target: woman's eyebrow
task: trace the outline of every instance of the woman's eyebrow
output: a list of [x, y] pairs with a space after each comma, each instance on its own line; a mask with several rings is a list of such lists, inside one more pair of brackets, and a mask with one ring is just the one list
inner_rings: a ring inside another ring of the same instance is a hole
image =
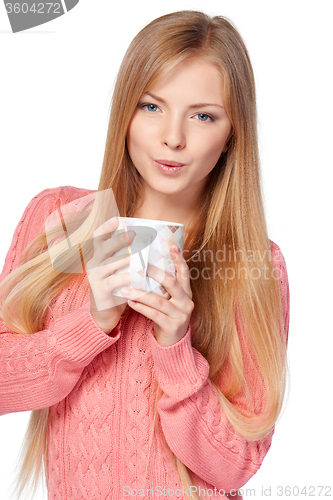
[[[224, 107], [223, 106], [219, 104], [207, 103], [197, 103], [190, 105], [187, 107], [191, 109], [194, 108], [211, 106], [216, 106], [220, 107], [224, 109]], [[148, 95], [154, 99], [166, 104], [166, 101], [162, 98], [156, 95], [151, 92], [146, 92], [142, 95]]]

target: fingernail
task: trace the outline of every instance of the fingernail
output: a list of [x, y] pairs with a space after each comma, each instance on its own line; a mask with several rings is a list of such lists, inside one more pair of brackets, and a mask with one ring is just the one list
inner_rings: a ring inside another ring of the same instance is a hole
[[180, 253], [180, 251], [179, 247], [175, 246], [171, 247], [171, 250], [176, 253]]

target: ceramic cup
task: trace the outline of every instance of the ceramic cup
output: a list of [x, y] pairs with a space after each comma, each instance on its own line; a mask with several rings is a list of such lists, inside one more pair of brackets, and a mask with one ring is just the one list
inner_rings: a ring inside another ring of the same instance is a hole
[[[182, 252], [185, 230], [185, 225], [178, 223], [147, 219], [121, 217], [117, 217], [119, 221], [119, 225], [116, 231], [118, 233], [131, 230], [135, 231], [136, 235], [133, 241], [128, 247], [124, 247], [114, 253], [113, 256], [130, 254], [130, 265], [119, 269], [114, 274], [118, 274], [126, 272], [130, 273], [131, 286], [136, 289], [146, 292], [153, 292], [163, 297], [169, 296], [164, 287], [147, 275], [147, 269], [148, 263], [154, 265], [162, 270], [175, 276], [175, 270], [172, 257], [170, 253], [170, 247], [176, 243]], [[113, 295], [123, 297], [120, 291], [122, 287], [119, 287], [113, 290]]]

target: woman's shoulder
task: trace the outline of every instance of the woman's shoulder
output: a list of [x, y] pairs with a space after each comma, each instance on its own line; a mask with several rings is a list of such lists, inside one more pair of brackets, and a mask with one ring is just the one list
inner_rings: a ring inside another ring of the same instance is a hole
[[73, 187], [75, 186], [59, 186], [61, 187], [50, 188], [42, 190], [32, 198], [26, 207], [22, 216], [15, 229], [10, 249], [6, 257], [6, 261], [14, 255], [15, 261], [12, 267], [18, 265], [20, 255], [27, 246], [46, 229], [47, 219], [60, 210], [63, 215], [67, 212], [79, 210], [76, 208], [72, 209], [70, 205], [76, 204], [75, 200], [83, 199], [89, 195], [94, 195], [95, 190]]
[[64, 206], [70, 204], [76, 200], [92, 195], [97, 192], [94, 190], [69, 186], [60, 186], [58, 187], [45, 189], [36, 194], [30, 201], [26, 207], [25, 211], [21, 220], [21, 223], [29, 221], [37, 224], [44, 222], [51, 213], [59, 209], [63, 210]]
[[278, 244], [271, 240], [269, 240], [272, 259], [276, 266], [280, 264], [281, 265], [285, 267], [286, 267], [285, 259], [280, 247], [279, 248]]
[[69, 202], [96, 192], [96, 190], [75, 187], [73, 186], [61, 186], [53, 188], [48, 188], [41, 191], [35, 195], [31, 202], [44, 200], [45, 201], [58, 200], [66, 202]]

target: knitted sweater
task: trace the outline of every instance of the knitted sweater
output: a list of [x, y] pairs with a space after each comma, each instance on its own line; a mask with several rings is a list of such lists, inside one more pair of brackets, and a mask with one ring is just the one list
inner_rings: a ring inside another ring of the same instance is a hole
[[[208, 495], [204, 480], [213, 492], [212, 498], [223, 498], [223, 490], [236, 500], [243, 498], [236, 493], [258, 470], [270, 446], [274, 429], [264, 438], [254, 442], [247, 441], [233, 429], [220, 407], [216, 390], [208, 378], [209, 366], [207, 361], [191, 344], [191, 321], [184, 337], [174, 345], [162, 346], [155, 340], [152, 320], [132, 310], [126, 318], [122, 318], [111, 334], [104, 333], [91, 317], [88, 281], [84, 273], [79, 284], [65, 288], [52, 302], [46, 315], [44, 330], [31, 335], [22, 335], [12, 332], [0, 319], [0, 414], [50, 407], [48, 426], [47, 486], [49, 500], [118, 500], [128, 496], [132, 499], [157, 496], [189, 498], [180, 483], [167, 448], [161, 439], [154, 439], [148, 458], [149, 441], [156, 396], [155, 383], [164, 392], [157, 404], [159, 418], [156, 422], [156, 432], [161, 433], [161, 427], [169, 447], [194, 474], [204, 499]], [[62, 187], [43, 191], [32, 199], [15, 231], [12, 243], [6, 258], [0, 281], [19, 265], [20, 256], [27, 245], [44, 230], [44, 220], [59, 206], [93, 192], [72, 187]], [[285, 261], [278, 246], [271, 241], [272, 258], [278, 272], [285, 330], [288, 335], [289, 321], [289, 290]], [[256, 405], [264, 400], [244, 352], [244, 373], [251, 382]], [[244, 395], [241, 390], [231, 401], [242, 410], [246, 404]]]

